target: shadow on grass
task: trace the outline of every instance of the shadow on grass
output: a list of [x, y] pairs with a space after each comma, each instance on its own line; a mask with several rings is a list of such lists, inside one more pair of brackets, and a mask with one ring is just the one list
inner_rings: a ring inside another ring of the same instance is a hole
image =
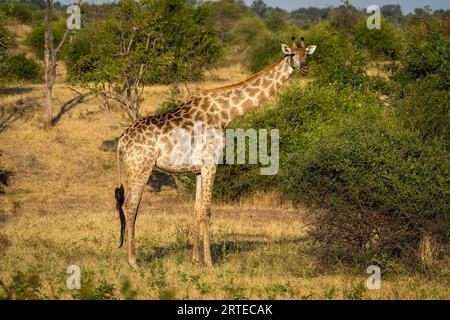
[[34, 89], [30, 87], [11, 87], [9, 88], [1, 88], [0, 91], [0, 95], [15, 95], [27, 93], [32, 91]]
[[57, 115], [50, 121], [53, 126], [57, 124], [61, 119], [63, 115], [72, 109], [76, 106], [84, 101], [84, 99], [92, 94], [91, 92], [86, 92], [88, 93], [81, 94], [78, 96], [64, 103], [61, 108]]
[[[211, 243], [211, 253], [213, 264], [219, 264], [230, 254], [234, 254], [253, 251], [260, 248], [269, 247], [285, 244], [293, 244], [304, 243], [306, 240], [306, 236], [293, 239], [286, 239], [274, 241], [246, 240], [231, 240], [219, 241]], [[152, 248], [152, 253], [147, 253], [141, 254], [140, 261], [145, 264], [150, 263], [158, 259], [163, 259], [172, 255], [192, 250], [192, 245], [187, 243], [181, 245], [175, 243], [165, 247], [159, 246]], [[203, 249], [200, 245], [200, 256], [203, 257]]]
[[21, 118], [31, 114], [37, 109], [39, 108], [39, 104], [35, 100], [31, 98], [24, 99], [20, 99], [14, 103], [6, 105], [0, 106], [0, 133], [4, 131], [13, 124], [13, 123]]
[[10, 177], [14, 175], [13, 171], [3, 170], [0, 169], [0, 194], [4, 194], [4, 187], [7, 187], [9, 184]]

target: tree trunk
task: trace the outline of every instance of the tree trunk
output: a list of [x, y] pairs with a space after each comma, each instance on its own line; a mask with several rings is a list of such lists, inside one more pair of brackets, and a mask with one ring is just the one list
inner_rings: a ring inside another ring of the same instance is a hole
[[46, 101], [43, 110], [44, 127], [48, 128], [51, 126], [52, 112], [52, 92], [54, 80], [55, 73], [52, 72], [54, 61], [53, 56], [54, 52], [53, 35], [51, 24], [52, 4], [52, 0], [47, 0], [46, 3], [47, 3], [45, 19], [45, 30], [44, 53], [45, 77], [46, 86], [45, 95]]
[[44, 125], [47, 129], [48, 128], [51, 126], [52, 118], [52, 86], [47, 86], [45, 92], [45, 103], [43, 111], [44, 117]]

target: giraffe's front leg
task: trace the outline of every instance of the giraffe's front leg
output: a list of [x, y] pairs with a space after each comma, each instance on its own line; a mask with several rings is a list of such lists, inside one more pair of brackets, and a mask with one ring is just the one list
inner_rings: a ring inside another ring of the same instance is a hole
[[199, 173], [196, 178], [196, 193], [194, 210], [195, 214], [195, 220], [193, 236], [193, 248], [192, 261], [195, 262], [199, 262], [200, 259], [199, 250], [200, 230], [202, 218], [201, 203], [201, 176]]
[[217, 166], [206, 166], [202, 171], [202, 211], [203, 233], [203, 239], [204, 257], [204, 261], [207, 266], [212, 267], [212, 262], [210, 246], [210, 238], [209, 227], [211, 212], [211, 202], [213, 185]]
[[204, 227], [203, 231], [204, 243], [204, 260], [205, 264], [209, 267], [212, 267], [212, 262], [210, 246], [210, 234], [209, 230], [210, 214], [211, 211], [210, 207], [209, 207], [204, 210]]

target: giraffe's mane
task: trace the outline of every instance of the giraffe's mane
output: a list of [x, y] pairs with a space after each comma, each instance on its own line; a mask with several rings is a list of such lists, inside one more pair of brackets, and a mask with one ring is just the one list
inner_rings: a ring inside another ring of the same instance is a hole
[[231, 89], [239, 88], [244, 86], [265, 75], [271, 71], [285, 59], [285, 57], [283, 57], [276, 61], [276, 62], [257, 73], [253, 75], [249, 78], [243, 81], [238, 83], [216, 88], [203, 89], [199, 92], [219, 92]]

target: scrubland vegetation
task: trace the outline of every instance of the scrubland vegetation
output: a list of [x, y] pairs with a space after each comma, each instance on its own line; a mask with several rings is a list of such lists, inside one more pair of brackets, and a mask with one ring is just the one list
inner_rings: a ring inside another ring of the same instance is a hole
[[[381, 299], [448, 299], [450, 215], [449, 102], [450, 12], [417, 8], [414, 14], [403, 15], [397, 6], [383, 6], [381, 30], [368, 30], [365, 13], [349, 5], [328, 9], [302, 8], [289, 12], [255, 1], [251, 7], [232, 0], [196, 4], [189, 0], [126, 1], [116, 5], [82, 5], [83, 28], [73, 32], [61, 51], [54, 99], [57, 106], [52, 128], [43, 130], [41, 111], [43, 71], [42, 66], [44, 34], [44, 2], [0, 3], [0, 298], [13, 299], [71, 298], [78, 299], [203, 299]], [[280, 43], [289, 43], [292, 35], [305, 37], [307, 44], [318, 45], [309, 62], [310, 72], [307, 77], [296, 75], [275, 97], [231, 125], [236, 128], [280, 129], [280, 172], [274, 176], [261, 176], [256, 165], [220, 165], [215, 182], [212, 233], [214, 269], [190, 264], [193, 177], [182, 175], [175, 177], [179, 188], [157, 192], [146, 189], [137, 224], [138, 259], [141, 267], [136, 273], [127, 267], [125, 251], [117, 249], [119, 221], [114, 210], [113, 190], [117, 182], [114, 153], [98, 149], [106, 139], [113, 141], [133, 119], [169, 110], [198, 88], [219, 86], [240, 81], [271, 64], [281, 56]], [[82, 290], [68, 290], [65, 285], [66, 268], [74, 263], [83, 269]], [[379, 265], [382, 271], [382, 290], [368, 290], [364, 284], [368, 265]], [[54, 39], [57, 44], [65, 31], [65, 6], [55, 5], [53, 12]], [[125, 85], [137, 81], [137, 87]]]

